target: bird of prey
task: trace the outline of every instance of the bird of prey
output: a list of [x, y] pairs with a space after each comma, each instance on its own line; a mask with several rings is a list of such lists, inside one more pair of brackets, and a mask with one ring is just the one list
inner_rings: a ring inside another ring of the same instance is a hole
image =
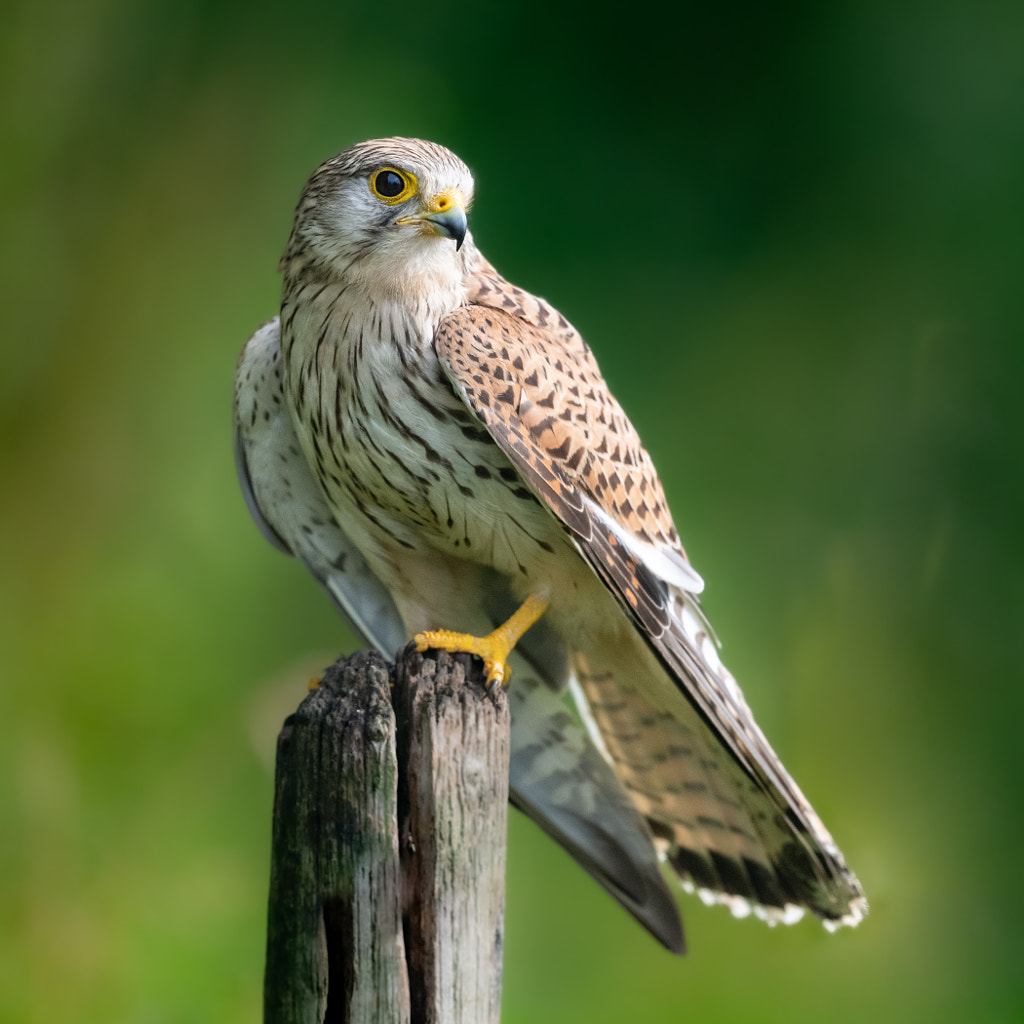
[[505, 280], [476, 247], [466, 223], [475, 183], [467, 166], [449, 150], [428, 141], [394, 138], [355, 144], [317, 169], [301, 194], [284, 257], [281, 315], [258, 330], [243, 349], [235, 379], [236, 455], [248, 507], [268, 540], [304, 563], [367, 642], [389, 655], [413, 638], [421, 649], [465, 650], [483, 656], [490, 684], [508, 683], [512, 714], [511, 800], [555, 839], [668, 949], [683, 952], [683, 934], [676, 901], [658, 866], [665, 861], [685, 888], [740, 915], [789, 924], [808, 910], [830, 928], [856, 924], [868, 909], [861, 888], [820, 820], [769, 745], [719, 654], [698, 598], [704, 584], [684, 553], [652, 461], [602, 377], [591, 349], [558, 310]]

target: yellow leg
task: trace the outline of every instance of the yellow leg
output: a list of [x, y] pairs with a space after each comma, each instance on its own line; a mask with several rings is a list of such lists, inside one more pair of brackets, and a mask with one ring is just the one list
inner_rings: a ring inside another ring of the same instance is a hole
[[487, 675], [487, 684], [489, 689], [498, 683], [504, 683], [507, 675], [507, 658], [520, 638], [540, 617], [550, 604], [546, 599], [536, 594], [531, 594], [517, 611], [504, 623], [487, 636], [482, 638], [446, 630], [420, 632], [413, 638], [418, 651], [443, 650], [455, 653], [462, 652], [474, 654], [483, 659]]

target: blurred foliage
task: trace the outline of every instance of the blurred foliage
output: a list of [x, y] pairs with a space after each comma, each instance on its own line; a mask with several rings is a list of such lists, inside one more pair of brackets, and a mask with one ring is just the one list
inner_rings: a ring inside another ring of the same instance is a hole
[[861, 929], [830, 937], [810, 923], [774, 932], [684, 899], [690, 956], [666, 955], [524, 819], [512, 820], [504, 1021], [1004, 1021], [1024, 1019], [1020, 810], [1024, 561], [1022, 225], [1024, 221], [1024, 7], [994, 0], [690, 5], [633, 12], [532, 2], [467, 7], [213, 0], [8, 0], [0, 13], [0, 308], [4, 309], [0, 402], [0, 1021], [250, 1022], [259, 1016], [274, 733], [313, 670], [355, 644], [313, 582], [261, 540], [238, 496], [229, 449], [233, 360], [249, 332], [276, 311], [276, 264], [303, 181], [321, 160], [360, 138], [409, 133], [449, 144], [474, 168], [479, 186], [471, 223], [481, 247], [510, 279], [549, 298], [582, 329], [656, 459], [731, 665], [772, 740], [835, 834], [873, 902]]

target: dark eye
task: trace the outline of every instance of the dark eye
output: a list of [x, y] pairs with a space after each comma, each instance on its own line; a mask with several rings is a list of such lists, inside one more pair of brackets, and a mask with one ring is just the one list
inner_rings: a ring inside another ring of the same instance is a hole
[[417, 185], [415, 176], [408, 172], [391, 167], [384, 167], [373, 173], [369, 179], [369, 186], [372, 193], [378, 200], [390, 206], [394, 206], [406, 201], [415, 194]]
[[386, 198], [394, 198], [401, 194], [405, 187], [405, 183], [399, 174], [392, 170], [384, 170], [377, 174], [375, 181], [375, 189], [382, 196]]

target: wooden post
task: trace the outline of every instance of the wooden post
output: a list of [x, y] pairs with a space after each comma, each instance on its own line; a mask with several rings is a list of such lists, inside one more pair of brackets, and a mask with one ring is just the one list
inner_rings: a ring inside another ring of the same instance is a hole
[[278, 740], [264, 1008], [264, 1024], [407, 1024], [498, 1024], [500, 1009], [510, 718], [505, 693], [485, 694], [478, 664], [465, 656], [421, 655], [407, 648], [390, 672], [379, 654], [363, 653], [338, 661], [285, 724]]

